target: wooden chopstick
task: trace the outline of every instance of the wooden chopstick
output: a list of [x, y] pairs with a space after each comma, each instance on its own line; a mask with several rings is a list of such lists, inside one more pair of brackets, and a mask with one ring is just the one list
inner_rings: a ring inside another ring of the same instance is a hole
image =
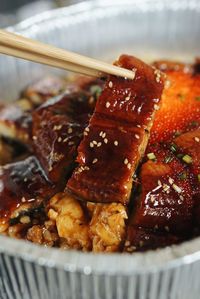
[[27, 38], [4, 30], [0, 30], [0, 53], [44, 64], [63, 69], [87, 75], [97, 77], [101, 77], [110, 74], [130, 79], [134, 79], [134, 73], [130, 70], [125, 69], [103, 62], [71, 52]]

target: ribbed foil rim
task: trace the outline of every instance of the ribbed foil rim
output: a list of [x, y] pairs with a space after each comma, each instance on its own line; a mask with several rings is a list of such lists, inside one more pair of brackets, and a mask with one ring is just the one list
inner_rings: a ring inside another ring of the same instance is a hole
[[[66, 271], [83, 273], [87, 275], [91, 274], [122, 275], [126, 275], [146, 273], [151, 273], [194, 263], [200, 259], [200, 237], [187, 242], [162, 249], [142, 253], [128, 254], [115, 253], [109, 254], [101, 254], [87, 253], [71, 250], [65, 251], [61, 249], [51, 248], [47, 248], [33, 244], [23, 240], [18, 240], [3, 236], [0, 236], [0, 252], [12, 256], [18, 257], [24, 260], [48, 267], [62, 269]], [[69, 17], [70, 16], [76, 17], [76, 14], [80, 14], [83, 12], [92, 11], [110, 6], [115, 6], [117, 7], [127, 5], [135, 6], [142, 10], [161, 10], [166, 8], [173, 10], [181, 9], [179, 10], [191, 9], [200, 11], [200, 0], [175, 0], [171, 1], [167, 0], [123, 0], [123, 2], [119, 0], [104, 0], [102, 1], [88, 1], [68, 7], [45, 12], [30, 18], [20, 23], [13, 27], [8, 27], [9, 30], [18, 32], [22, 34], [28, 34], [29, 30], [34, 30], [34, 25], [47, 22], [48, 23], [63, 16]]]

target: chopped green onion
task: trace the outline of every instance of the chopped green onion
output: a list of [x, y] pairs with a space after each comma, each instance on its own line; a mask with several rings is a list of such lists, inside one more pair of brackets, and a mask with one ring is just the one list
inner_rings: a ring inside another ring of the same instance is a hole
[[172, 156], [167, 156], [168, 157], [165, 157], [164, 161], [165, 163], [169, 163], [175, 158]]
[[179, 177], [181, 180], [185, 180], [187, 177], [187, 173], [185, 172], [181, 172], [183, 173], [180, 173]]
[[176, 137], [180, 136], [181, 134], [181, 132], [180, 131], [176, 131], [174, 135]]
[[200, 124], [199, 123], [198, 121], [193, 121], [189, 124], [191, 124], [191, 126], [196, 127]]
[[177, 148], [178, 147], [174, 144], [171, 144], [171, 147], [170, 148], [172, 152], [176, 152]]
[[177, 96], [182, 102], [185, 98], [185, 95], [181, 94], [177, 94]]
[[93, 85], [92, 87], [91, 85], [90, 91], [94, 96], [99, 97], [100, 93], [101, 95], [102, 89], [101, 87], [97, 85]]
[[190, 164], [192, 163], [192, 157], [186, 154], [186, 155], [183, 156], [182, 159], [185, 163]]
[[179, 154], [178, 153], [177, 158], [181, 158], [180, 159], [185, 155], [181, 154]]
[[200, 96], [196, 96], [195, 99], [196, 101], [200, 101]]
[[156, 157], [154, 153], [148, 153], [147, 156], [149, 160], [156, 160]]

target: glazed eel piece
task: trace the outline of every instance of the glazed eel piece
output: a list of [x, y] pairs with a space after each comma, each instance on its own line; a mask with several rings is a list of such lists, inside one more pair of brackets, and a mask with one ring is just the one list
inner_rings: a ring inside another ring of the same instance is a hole
[[193, 196], [194, 206], [194, 225], [198, 227], [199, 230], [200, 226], [200, 128], [197, 129], [190, 132], [188, 132], [177, 137], [174, 141], [176, 148], [176, 150], [177, 154], [184, 163], [188, 168], [190, 172], [189, 178], [191, 186], [191, 191]]
[[0, 181], [1, 185], [0, 196], [0, 230], [1, 232], [7, 229], [9, 225], [11, 225], [14, 223], [20, 222], [20, 216], [26, 215], [31, 213], [34, 209], [39, 208], [45, 199], [49, 198], [57, 192], [59, 188], [48, 179], [43, 170], [39, 162], [35, 156], [31, 156], [23, 160], [2, 166], [0, 166]]
[[175, 155], [174, 144], [170, 150], [167, 145], [159, 145], [157, 144], [148, 148], [149, 152], [146, 154], [150, 159], [145, 162], [141, 168], [140, 175], [141, 191], [136, 200], [133, 211], [129, 218], [127, 237], [124, 250], [130, 252], [156, 248], [166, 246], [180, 241], [189, 237], [191, 233], [192, 225], [193, 202], [192, 193], [189, 177], [189, 169]]
[[66, 182], [66, 177], [72, 171], [77, 151], [77, 147], [82, 139], [83, 132], [89, 121], [90, 116], [94, 108], [95, 101], [90, 102], [90, 94], [84, 91], [72, 92], [74, 93], [69, 92], [49, 100], [33, 112], [33, 147], [36, 155], [49, 179], [55, 182], [63, 181]]
[[109, 77], [105, 85], [104, 89], [97, 102], [94, 113], [90, 121], [89, 125], [85, 130], [83, 139], [78, 149], [78, 156], [77, 161], [79, 164], [73, 173], [67, 184], [66, 190], [77, 197], [84, 200], [104, 203], [113, 202], [119, 202], [123, 204], [128, 204], [132, 186], [132, 177], [145, 150], [149, 136], [149, 132], [152, 125], [154, 114], [158, 107], [163, 88], [163, 79], [160, 72], [147, 65], [141, 61], [131, 56], [126, 55], [122, 55], [116, 63], [116, 65], [132, 70], [135, 74], [134, 80], [129, 80], [112, 76]]

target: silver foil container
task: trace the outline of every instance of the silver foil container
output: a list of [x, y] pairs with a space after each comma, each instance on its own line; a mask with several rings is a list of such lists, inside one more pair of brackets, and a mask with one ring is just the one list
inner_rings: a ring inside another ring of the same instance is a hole
[[[28, 299], [121, 299], [200, 299], [200, 237], [180, 245], [143, 253], [127, 254], [97, 254], [63, 250], [38, 246], [28, 242], [0, 236], [0, 298], [17, 299], [21, 298]], [[22, 34], [80, 53], [106, 60], [114, 60], [121, 53], [131, 53], [147, 61], [160, 58], [169, 58], [190, 61], [200, 54], [200, 0], [187, 0], [136, 0], [108, 1], [89, 1], [77, 5], [40, 14], [29, 19], [10, 29]], [[61, 71], [24, 61], [0, 55], [0, 98], [7, 101], [15, 99], [22, 88], [36, 79], [50, 72], [62, 73]]]

